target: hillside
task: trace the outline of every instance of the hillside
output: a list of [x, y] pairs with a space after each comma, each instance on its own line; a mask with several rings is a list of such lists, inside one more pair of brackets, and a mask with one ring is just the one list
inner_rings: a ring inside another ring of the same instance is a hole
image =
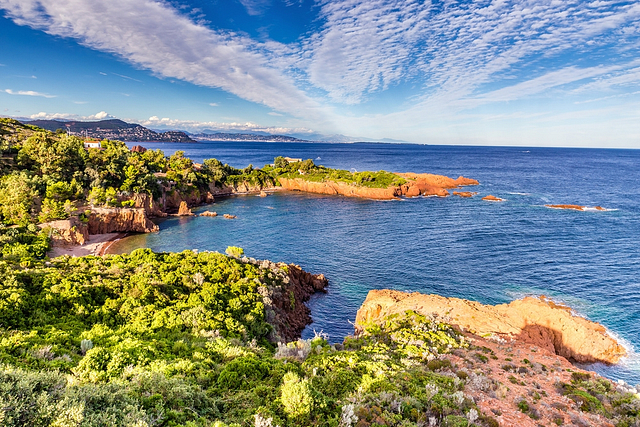
[[138, 124], [128, 123], [118, 119], [109, 119], [111, 120], [94, 121], [90, 122], [78, 121], [38, 120], [25, 122], [25, 123], [45, 129], [54, 132], [60, 129], [67, 131], [72, 135], [88, 137], [103, 140], [103, 139], [118, 140], [126, 142], [196, 142], [183, 132], [177, 131], [169, 131], [159, 133]]

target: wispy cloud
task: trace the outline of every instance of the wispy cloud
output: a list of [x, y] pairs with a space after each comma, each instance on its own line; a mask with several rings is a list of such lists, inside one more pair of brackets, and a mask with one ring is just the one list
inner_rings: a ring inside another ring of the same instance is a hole
[[217, 107], [220, 105], [217, 103], [212, 103], [214, 102], [208, 104], [213, 107]]
[[267, 113], [268, 115], [280, 117], [280, 116], [284, 116], [282, 114], [275, 112], [271, 112]]
[[266, 11], [271, 4], [271, 0], [239, 0], [240, 2], [245, 8], [248, 14], [253, 16], [260, 15]]
[[[285, 111], [293, 115], [317, 120], [322, 116], [317, 103], [296, 87], [292, 79], [270, 64], [262, 46], [248, 38], [226, 32], [212, 30], [169, 6], [167, 2], [120, 0], [112, 0], [107, 8], [101, 2], [65, 0], [0, 0], [0, 7], [6, 10], [6, 15], [18, 24], [42, 30], [53, 35], [77, 39], [81, 43], [94, 49], [114, 53], [136, 65], [150, 70], [159, 76], [181, 79], [198, 85], [221, 88], [244, 99], [266, 105], [278, 111]], [[106, 27], [113, 31], [103, 31]]]
[[33, 96], [35, 97], [54, 98], [56, 97], [56, 95], [52, 95], [35, 91], [22, 91], [24, 90], [15, 91], [10, 89], [6, 89], [5, 92], [11, 95]]
[[112, 73], [112, 74], [122, 78], [126, 80], [129, 80], [137, 82], [142, 82], [142, 81], [129, 76], [124, 75], [116, 73]]

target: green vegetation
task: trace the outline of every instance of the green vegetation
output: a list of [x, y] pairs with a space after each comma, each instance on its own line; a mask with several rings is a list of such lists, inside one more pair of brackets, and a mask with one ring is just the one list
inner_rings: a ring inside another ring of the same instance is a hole
[[[479, 419], [477, 406], [464, 393], [464, 384], [445, 355], [452, 349], [468, 346], [463, 338], [445, 323], [413, 313], [388, 318], [383, 325], [370, 325], [359, 337], [346, 340], [343, 349], [337, 349], [320, 336], [277, 347], [271, 342], [272, 328], [267, 322], [268, 297], [289, 286], [287, 272], [278, 266], [214, 253], [186, 252], [157, 254], [143, 248], [128, 255], [98, 257], [42, 259], [49, 240], [32, 225], [26, 228], [2, 229], [3, 253], [9, 254], [0, 261], [0, 418], [2, 425], [81, 426], [117, 425], [154, 426], [225, 426], [238, 425], [396, 426], [427, 425], [432, 419], [443, 425], [490, 425]], [[29, 265], [21, 264], [22, 257], [28, 257]]]
[[300, 162], [287, 163], [283, 158], [276, 158], [274, 164], [274, 172], [277, 177], [292, 178], [297, 178], [315, 182], [323, 182], [327, 181], [344, 182], [350, 184], [372, 188], [386, 188], [392, 186], [398, 186], [407, 182], [404, 178], [392, 173], [384, 171], [372, 172], [368, 171], [362, 172], [352, 172], [345, 170], [332, 169], [317, 165], [310, 159]]
[[6, 225], [24, 225], [68, 218], [85, 211], [88, 205], [111, 207], [131, 207], [136, 204], [132, 199], [135, 194], [146, 193], [157, 199], [165, 192], [177, 192], [182, 195], [204, 195], [214, 187], [229, 187], [260, 188], [277, 185], [279, 177], [304, 179], [311, 181], [337, 181], [365, 187], [382, 188], [401, 185], [407, 181], [389, 172], [352, 172], [327, 168], [315, 165], [312, 160], [289, 163], [282, 157], [274, 158], [274, 165], [267, 165], [260, 170], [250, 165], [243, 169], [237, 169], [214, 159], [206, 159], [202, 165], [196, 165], [179, 150], [167, 158], [161, 150], [148, 150], [144, 152], [131, 152], [123, 142], [105, 140], [101, 142], [101, 149], [93, 148], [85, 149], [83, 139], [60, 132], [53, 133], [9, 119], [0, 119], [0, 222]]

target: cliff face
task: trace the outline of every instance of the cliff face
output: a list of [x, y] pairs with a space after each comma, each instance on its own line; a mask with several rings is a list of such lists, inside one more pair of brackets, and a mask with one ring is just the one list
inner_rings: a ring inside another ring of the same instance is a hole
[[149, 220], [143, 208], [94, 208], [91, 213], [88, 224], [89, 234], [100, 234], [118, 232], [136, 232], [145, 233], [158, 231], [158, 226]]
[[305, 304], [315, 292], [324, 292], [329, 283], [323, 274], [316, 275], [306, 272], [296, 265], [291, 264], [286, 267], [288, 271], [288, 284], [284, 287], [272, 290], [270, 297], [271, 304], [269, 308], [271, 313], [268, 317], [268, 321], [274, 328], [273, 342], [289, 342], [299, 338], [306, 325], [313, 323], [310, 314], [310, 310]]
[[338, 195], [383, 200], [388, 200], [403, 196], [411, 197], [420, 196], [436, 196], [445, 197], [449, 195], [448, 189], [469, 185], [478, 185], [478, 181], [472, 179], [461, 177], [454, 179], [444, 176], [430, 174], [399, 173], [396, 174], [408, 180], [406, 184], [397, 187], [379, 188], [372, 188], [353, 185], [348, 183], [331, 181], [319, 182], [308, 181], [301, 178], [290, 179], [286, 178], [278, 178], [283, 189], [321, 194]]
[[286, 178], [279, 178], [280, 183], [282, 188], [286, 190], [290, 190], [321, 194], [336, 195], [341, 195], [351, 197], [358, 197], [374, 199], [384, 199], [382, 200], [392, 199], [400, 195], [400, 191], [397, 187], [381, 188], [371, 188], [351, 185], [344, 182], [335, 182], [333, 181], [319, 182], [308, 181], [301, 178], [290, 179]]
[[237, 194], [248, 193], [259, 193], [263, 190], [276, 188], [274, 186], [270, 185], [251, 184], [247, 182], [244, 182], [231, 185], [227, 185], [220, 187], [215, 186], [213, 183], [209, 185], [209, 191], [212, 195], [217, 196], [221, 196]]
[[356, 319], [356, 329], [360, 331], [365, 323], [378, 321], [388, 315], [403, 313], [409, 309], [424, 314], [434, 313], [449, 318], [449, 323], [480, 336], [495, 335], [516, 340], [544, 348], [551, 352], [577, 362], [584, 363], [602, 362], [611, 364], [616, 363], [626, 354], [626, 350], [608, 334], [603, 326], [572, 314], [568, 307], [558, 305], [543, 297], [539, 298], [528, 297], [505, 304], [490, 306], [471, 301], [434, 295], [412, 294], [389, 290], [372, 290], [359, 310]]
[[83, 245], [89, 238], [89, 231], [87, 225], [83, 223], [76, 217], [72, 217], [68, 219], [53, 221], [46, 223], [39, 224], [39, 227], [43, 229], [47, 228], [51, 229], [52, 246]]

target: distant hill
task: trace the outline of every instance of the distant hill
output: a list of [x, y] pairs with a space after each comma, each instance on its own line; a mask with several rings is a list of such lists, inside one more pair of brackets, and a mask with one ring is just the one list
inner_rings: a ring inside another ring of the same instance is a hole
[[263, 135], [259, 134], [229, 133], [201, 133], [197, 134], [192, 134], [191, 137], [199, 141], [243, 141], [266, 142], [310, 142], [307, 140], [299, 139], [294, 137], [282, 135], [271, 135], [267, 134]]
[[79, 121], [37, 120], [24, 122], [47, 130], [54, 131], [62, 129], [74, 135], [81, 136], [86, 136], [92, 138], [118, 140], [126, 142], [177, 142], [181, 143], [192, 142], [197, 142], [192, 139], [184, 132], [178, 131], [156, 132], [138, 124], [128, 123], [118, 119], [112, 119], [108, 120], [96, 121], [91, 122]]

